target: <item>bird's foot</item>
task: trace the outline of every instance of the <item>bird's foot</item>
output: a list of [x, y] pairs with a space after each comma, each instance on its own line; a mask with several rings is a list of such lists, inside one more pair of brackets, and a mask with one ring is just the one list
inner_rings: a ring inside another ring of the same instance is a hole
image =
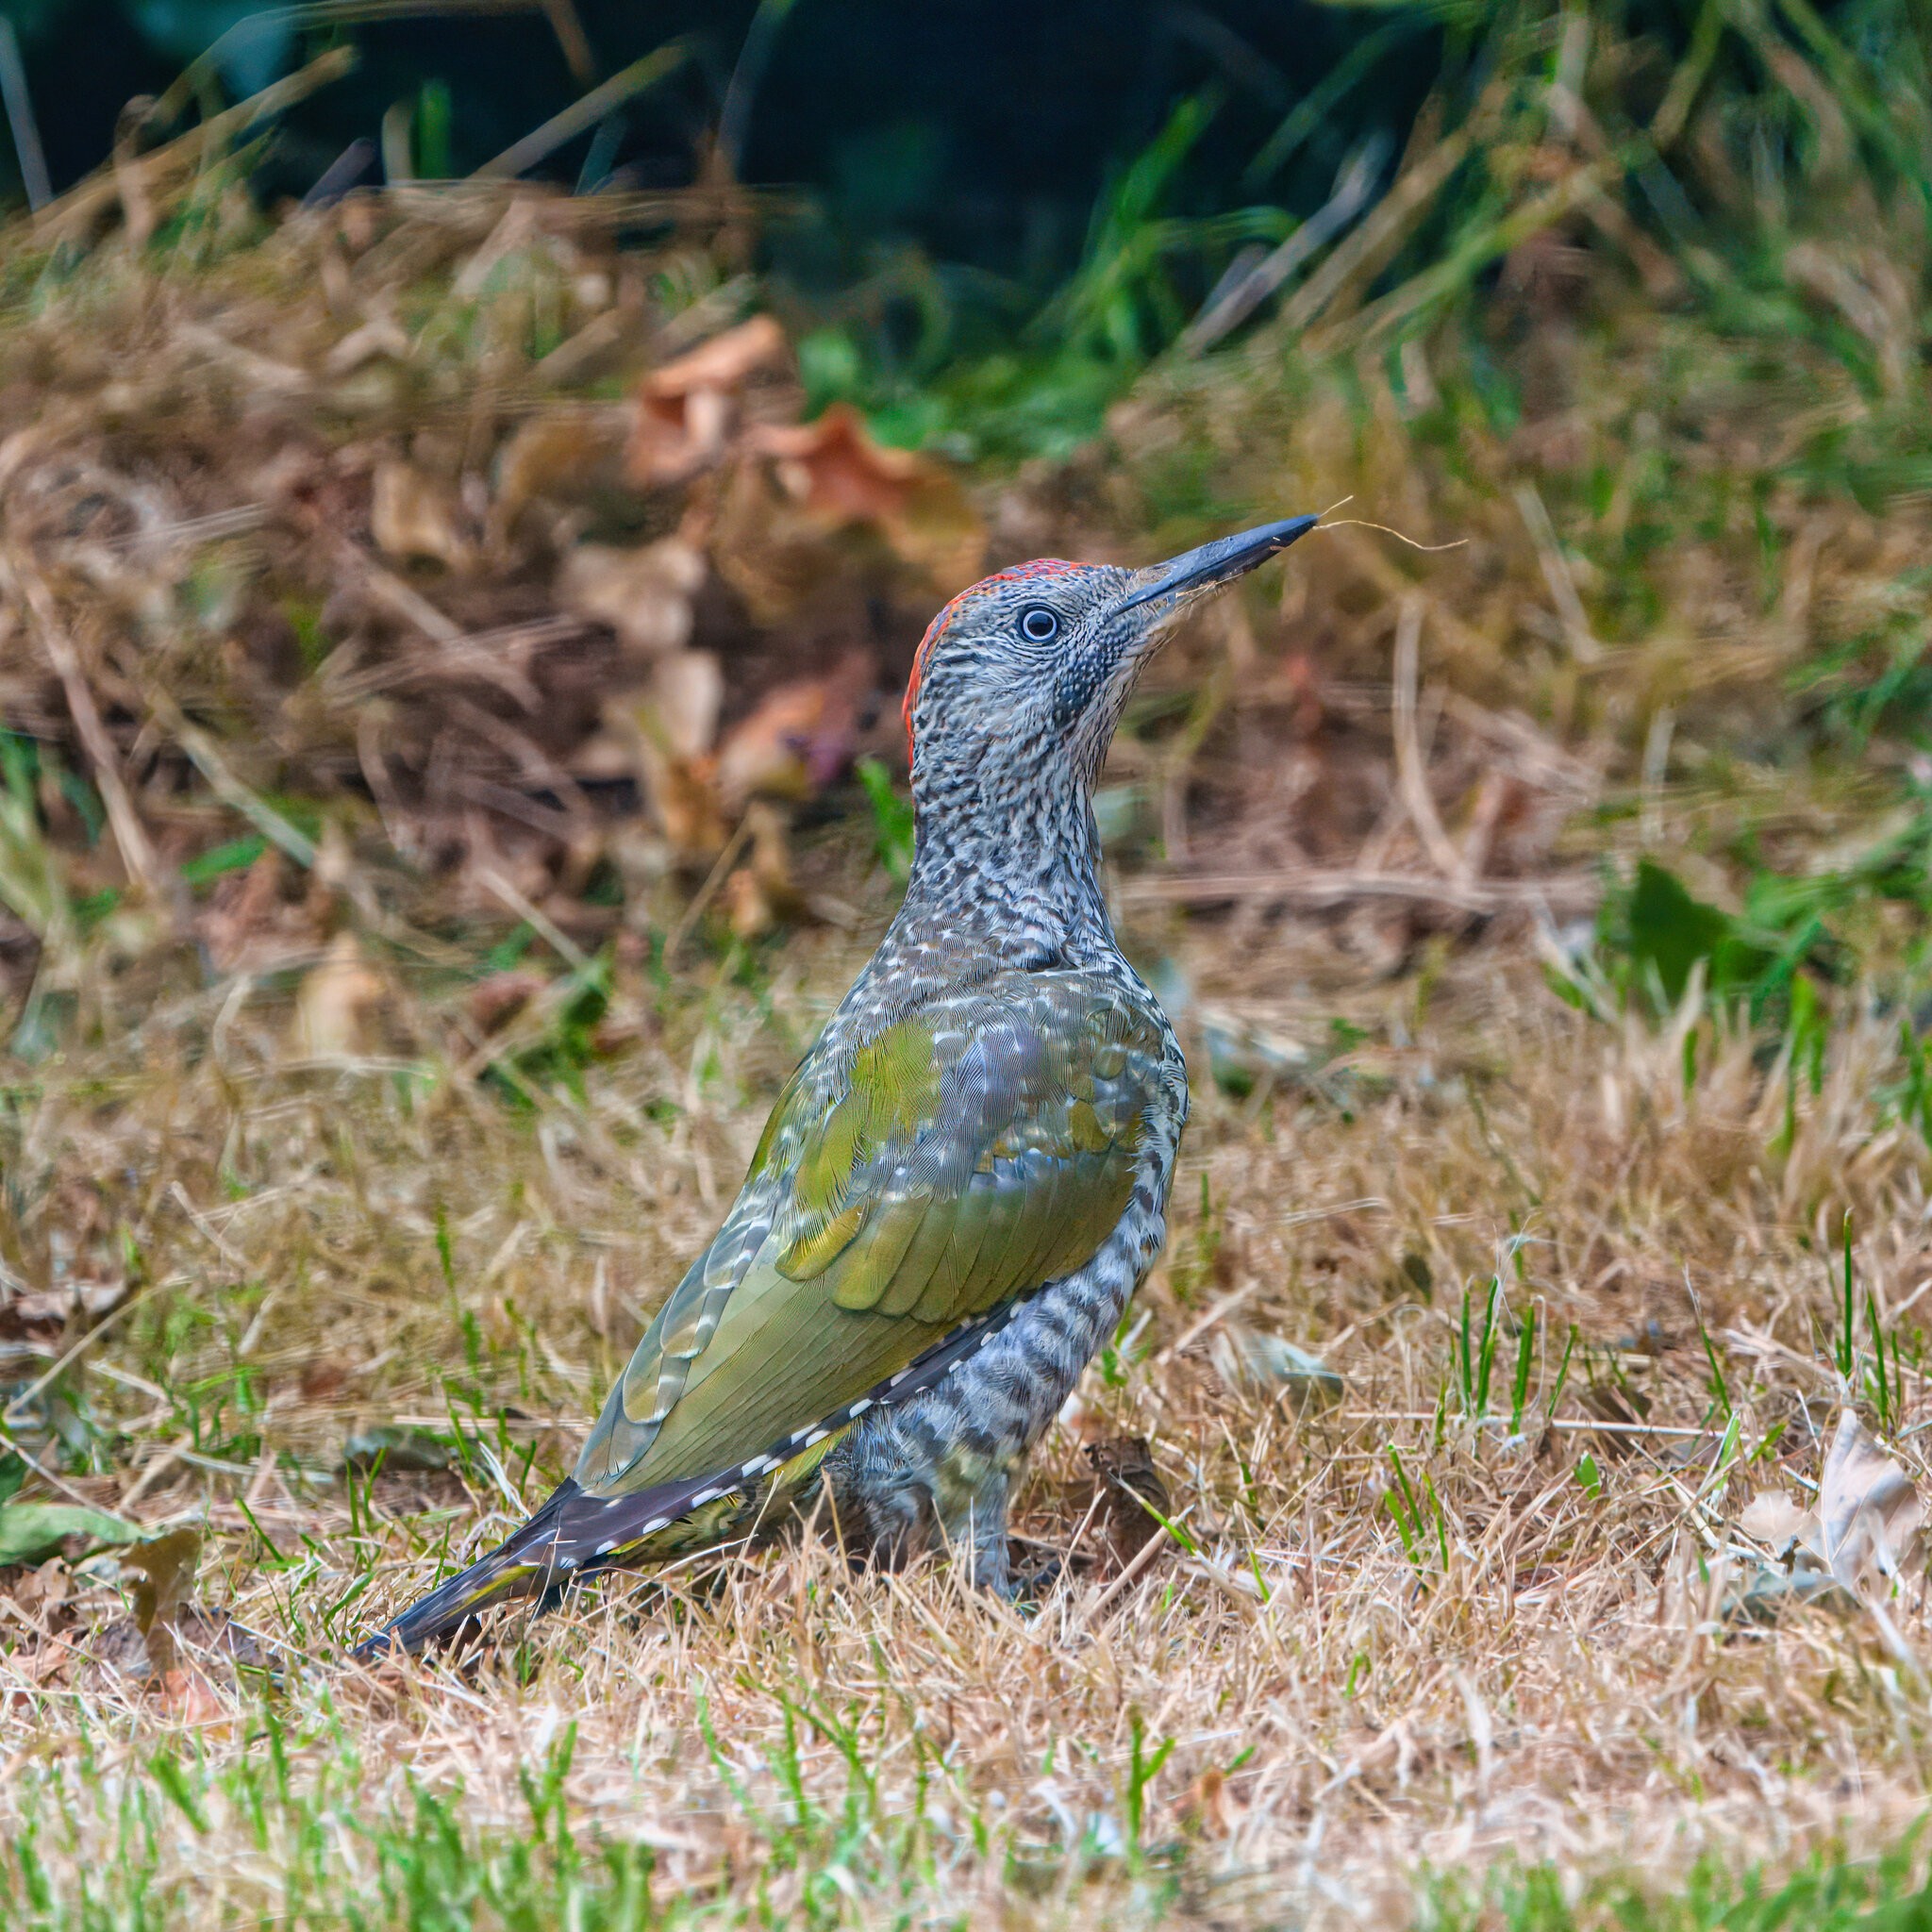
[[1062, 1557], [1056, 1554], [1027, 1569], [1010, 1574], [999, 1592], [1021, 1610], [1038, 1610], [1065, 1574], [1066, 1566]]

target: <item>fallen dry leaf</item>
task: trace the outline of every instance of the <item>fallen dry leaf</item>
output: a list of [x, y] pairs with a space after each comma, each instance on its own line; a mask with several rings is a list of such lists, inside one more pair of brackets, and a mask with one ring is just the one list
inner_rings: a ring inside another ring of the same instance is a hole
[[162, 1678], [178, 1664], [178, 1647], [175, 1623], [193, 1583], [201, 1548], [201, 1532], [192, 1525], [185, 1525], [128, 1549], [121, 1560], [139, 1574], [134, 1588], [134, 1615], [152, 1671]]
[[500, 542], [527, 507], [544, 498], [577, 504], [623, 483], [625, 418], [621, 408], [611, 406], [593, 409], [573, 408], [536, 417], [522, 424], [505, 442], [496, 457], [494, 491], [490, 513], [492, 539]]
[[763, 426], [754, 434], [751, 447], [774, 462], [776, 478], [788, 494], [828, 529], [861, 522], [877, 525], [901, 559], [924, 573], [936, 590], [947, 594], [975, 578], [985, 554], [986, 529], [957, 475], [948, 467], [916, 452], [881, 445], [871, 435], [858, 410], [839, 403], [809, 425]]
[[782, 328], [772, 317], [760, 315], [731, 328], [648, 375], [638, 387], [625, 474], [638, 488], [655, 488], [684, 481], [724, 458], [736, 417], [735, 396], [756, 372], [782, 367], [789, 355]]
[[352, 1434], [344, 1443], [339, 1466], [366, 1474], [378, 1469], [392, 1472], [439, 1472], [451, 1467], [456, 1452], [439, 1436], [419, 1427], [390, 1424], [374, 1425]]
[[714, 565], [760, 623], [776, 624], [829, 594], [850, 597], [855, 587], [907, 575], [921, 598], [951, 595], [978, 575], [987, 545], [984, 525], [956, 475], [926, 457], [876, 444], [857, 411], [838, 404], [810, 425], [763, 425], [750, 432], [723, 493], [710, 544]]
[[145, 1685], [174, 1715], [192, 1720], [214, 1717], [226, 1707], [220, 1692], [238, 1669], [277, 1671], [281, 1659], [272, 1645], [223, 1609], [183, 1600], [167, 1618], [163, 1652], [172, 1660], [158, 1669], [138, 1616], [116, 1619], [92, 1633], [86, 1645], [90, 1666], [83, 1680], [97, 1688], [116, 1677]]
[[698, 550], [675, 536], [635, 549], [587, 543], [568, 553], [559, 571], [555, 592], [558, 605], [570, 613], [608, 625], [631, 650], [642, 658], [656, 658], [685, 650], [692, 629], [691, 600], [703, 582], [707, 566]]
[[675, 858], [684, 865], [707, 864], [722, 853], [730, 834], [719, 802], [709, 758], [663, 758], [646, 743], [641, 753], [646, 791], [654, 816]]
[[409, 335], [385, 305], [338, 341], [325, 357], [324, 365], [329, 375], [338, 379], [349, 375], [375, 358], [385, 358], [400, 362], [406, 359], [410, 349]]
[[479, 1031], [487, 1035], [494, 1033], [526, 1008], [530, 1001], [545, 991], [550, 982], [540, 974], [525, 970], [508, 970], [489, 974], [471, 989], [466, 1001], [469, 1016]]
[[1343, 1378], [1313, 1356], [1274, 1334], [1230, 1322], [1221, 1323], [1209, 1344], [1209, 1356], [1217, 1373], [1229, 1386], [1267, 1397], [1285, 1395], [1295, 1407], [1339, 1400], [1344, 1391]]
[[1911, 1480], [1902, 1467], [1889, 1456], [1850, 1409], [1844, 1409], [1825, 1458], [1818, 1498], [1819, 1553], [1840, 1581], [1857, 1591], [1901, 1574], [1916, 1561], [1922, 1551], [1924, 1506]]
[[468, 567], [474, 558], [474, 547], [465, 532], [461, 508], [455, 491], [406, 459], [387, 458], [377, 464], [373, 476], [370, 515], [372, 535], [378, 549], [397, 560], [429, 559], [458, 571]]
[[320, 939], [313, 909], [305, 897], [291, 896], [297, 884], [282, 854], [271, 845], [247, 869], [224, 875], [216, 883], [208, 903], [195, 915], [194, 927], [216, 969], [225, 974], [262, 970], [293, 954], [311, 952]]
[[758, 315], [713, 336], [705, 342], [658, 368], [644, 378], [641, 388], [650, 394], [666, 397], [708, 391], [730, 391], [741, 387], [756, 371], [783, 366], [789, 353], [782, 328], [771, 315]]
[[48, 1291], [21, 1291], [0, 1301], [0, 1334], [12, 1335], [58, 1331], [76, 1317], [91, 1326], [126, 1299], [127, 1284], [125, 1278], [107, 1281], [73, 1281]]
[[176, 1666], [159, 1674], [153, 1687], [158, 1692], [158, 1700], [174, 1722], [185, 1724], [207, 1724], [218, 1720], [226, 1707], [221, 1691], [203, 1671]]
[[1817, 1519], [1811, 1511], [1806, 1510], [1782, 1491], [1766, 1490], [1757, 1491], [1736, 1519], [1736, 1526], [1741, 1533], [1780, 1552], [1817, 1530]]
[[352, 1058], [362, 1046], [365, 1016], [384, 997], [384, 981], [365, 964], [354, 934], [344, 931], [333, 940], [324, 959], [304, 975], [296, 994], [291, 1042], [298, 1058], [316, 1060]]
[[347, 1387], [349, 1375], [343, 1365], [336, 1361], [317, 1357], [306, 1362], [299, 1373], [298, 1387], [305, 1401], [325, 1404], [331, 1402]]
[[671, 755], [690, 758], [709, 751], [714, 743], [724, 694], [724, 673], [716, 656], [708, 652], [680, 652], [665, 658], [658, 664], [641, 713], [645, 734]]
[[1219, 1766], [1208, 1766], [1197, 1776], [1182, 1804], [1183, 1814], [1207, 1837], [1221, 1839], [1229, 1836], [1240, 1821], [1241, 1809], [1231, 1799], [1225, 1774]]
[[1771, 1615], [1788, 1602], [1861, 1603], [1873, 1617], [1886, 1644], [1902, 1662], [1916, 1664], [1886, 1606], [1894, 1580], [1921, 1561], [1924, 1507], [1910, 1478], [1849, 1409], [1844, 1409], [1824, 1460], [1815, 1509], [1805, 1510], [1780, 1491], [1758, 1491], [1735, 1521], [1738, 1531], [1772, 1548], [1779, 1561], [1763, 1567], [1731, 1601], [1731, 1609], [1749, 1616]]
[[1123, 1437], [1089, 1443], [1082, 1452], [1094, 1473], [1095, 1509], [1092, 1533], [1098, 1549], [1114, 1574], [1125, 1568], [1153, 1538], [1163, 1533], [1159, 1522], [1147, 1506], [1164, 1517], [1173, 1514], [1170, 1494], [1154, 1462], [1149, 1443], [1143, 1438]]
[[686, 651], [670, 654], [658, 661], [648, 688], [606, 704], [606, 725], [625, 743], [654, 818], [681, 863], [708, 863], [723, 850], [730, 833], [719, 797], [712, 748], [724, 698], [724, 670], [710, 653]]
[[73, 1573], [63, 1557], [55, 1557], [24, 1573], [12, 1586], [11, 1594], [16, 1603], [44, 1618], [58, 1609], [73, 1593], [74, 1584]]
[[1860, 1595], [1904, 1573], [1920, 1557], [1924, 1508], [1910, 1477], [1883, 1449], [1851, 1409], [1844, 1409], [1826, 1455], [1815, 1507], [1805, 1510], [1781, 1491], [1759, 1491], [1735, 1521], [1738, 1530], [1788, 1557], [1795, 1545], [1810, 1553], [1845, 1588]]
[[733, 871], [724, 882], [724, 894], [728, 922], [736, 938], [748, 941], [761, 937], [782, 924], [798, 919], [805, 905], [791, 878], [788, 828], [782, 816], [769, 804], [754, 803], [744, 812], [744, 828], [749, 847], [748, 862]]
[[788, 681], [774, 688], [751, 713], [728, 732], [719, 749], [717, 766], [718, 789], [727, 808], [736, 808], [755, 794], [799, 800], [813, 796], [839, 775], [852, 758], [875, 670], [869, 655], [853, 651], [824, 675]]
[[734, 871], [724, 883], [723, 893], [728, 924], [735, 937], [748, 942], [763, 937], [777, 928], [779, 923], [776, 909], [762, 883], [748, 866]]

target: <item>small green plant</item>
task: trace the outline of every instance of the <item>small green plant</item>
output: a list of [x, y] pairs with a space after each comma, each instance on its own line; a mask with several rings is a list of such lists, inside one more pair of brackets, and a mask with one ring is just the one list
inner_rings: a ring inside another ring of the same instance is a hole
[[1720, 1493], [1730, 1472], [1739, 1459], [1742, 1429], [1742, 1419], [1738, 1413], [1732, 1411], [1727, 1420], [1709, 1471], [1700, 1487], [1700, 1495]]
[[580, 1102], [584, 1096], [582, 1072], [597, 1058], [596, 1031], [608, 1009], [613, 961], [608, 948], [578, 965], [541, 997], [539, 1022], [531, 1033], [511, 1044], [489, 1064], [488, 1075], [508, 1098], [534, 1106], [540, 1088], [555, 1082]]
[[1849, 1386], [1853, 1379], [1856, 1357], [1856, 1315], [1854, 1295], [1853, 1217], [1848, 1210], [1842, 1220], [1842, 1297], [1840, 1320], [1835, 1344], [1835, 1362], [1841, 1380]]
[[434, 1224], [435, 1240], [441, 1273], [445, 1286], [454, 1300], [457, 1294], [457, 1281], [447, 1210], [441, 1203], [435, 1208]]
[[1387, 1451], [1396, 1480], [1396, 1488], [1384, 1492], [1384, 1504], [1394, 1523], [1407, 1557], [1420, 1580], [1426, 1580], [1427, 1540], [1433, 1529], [1436, 1555], [1443, 1574], [1449, 1569], [1450, 1556], [1447, 1518], [1432, 1481], [1426, 1472], [1422, 1474], [1420, 1497], [1398, 1449], [1391, 1443]]
[[[1774, 874], [1759, 874], [1747, 890], [1745, 912], [1737, 916], [1694, 897], [1676, 875], [1647, 858], [1640, 861], [1630, 887], [1607, 896], [1599, 917], [1597, 942], [1608, 982], [1624, 998], [1640, 1000], [1660, 1017], [1679, 1008], [1695, 974], [1701, 974], [1705, 996], [1716, 1009], [1741, 1008], [1753, 1024], [1770, 1018], [1785, 1023], [1793, 1009], [1794, 983], [1804, 968], [1832, 977], [1840, 968], [1841, 950], [1826, 927], [1820, 895], [1790, 893]], [[1808, 1053], [1816, 1025], [1816, 993], [1812, 987], [1805, 1045]]]
[[1137, 1868], [1146, 1857], [1144, 1840], [1148, 1795], [1156, 1777], [1168, 1760], [1177, 1741], [1170, 1737], [1149, 1751], [1143, 1719], [1138, 1709], [1130, 1714], [1130, 1756], [1127, 1775], [1121, 1793], [1128, 1861]]
[[42, 964], [16, 1031], [14, 1050], [37, 1058], [54, 1045], [45, 1011], [51, 983], [70, 967], [78, 930], [66, 868], [43, 831], [38, 796], [40, 752], [34, 741], [12, 732], [0, 732], [0, 900], [42, 943]]
[[1880, 1118], [1904, 1124], [1915, 1131], [1927, 1147], [1932, 1149], [1932, 1029], [1923, 1034], [1915, 1031], [1909, 1016], [1900, 1020], [1898, 1051], [1899, 1077], [1881, 1088], [1878, 1095]]
[[414, 120], [415, 166], [420, 178], [434, 181], [447, 180], [453, 175], [452, 148], [453, 97], [447, 82], [434, 78], [424, 81], [419, 92]]
[[1853, 1218], [1848, 1209], [1843, 1218], [1839, 1318], [1833, 1344], [1833, 1361], [1848, 1395], [1861, 1394], [1870, 1405], [1883, 1432], [1891, 1433], [1898, 1427], [1904, 1408], [1904, 1355], [1895, 1334], [1888, 1339], [1874, 1292], [1868, 1289], [1864, 1298], [1864, 1316], [1870, 1342], [1870, 1357], [1862, 1357], [1857, 1343], [1857, 1304], [1853, 1254]]
[[1718, 1352], [1703, 1318], [1702, 1308], [1698, 1307], [1695, 1311], [1698, 1331], [1708, 1372], [1707, 1386], [1712, 1400], [1707, 1416], [1722, 1416], [1727, 1423], [1735, 1421], [1735, 1413], [1726, 1377]]
[[1779, 1155], [1788, 1155], [1795, 1141], [1797, 1123], [1796, 1106], [1800, 1084], [1807, 1084], [1814, 1097], [1822, 1091], [1825, 1052], [1828, 1041], [1828, 1019], [1811, 978], [1801, 974], [1792, 980], [1786, 1031], [1787, 1068], [1784, 1088], [1784, 1121], [1773, 1146]]
[[1929, 1898], [1918, 1876], [1917, 1848], [1923, 1834], [1914, 1827], [1898, 1845], [1875, 1859], [1854, 1859], [1838, 1851], [1814, 1855], [1802, 1868], [1783, 1878], [1755, 1870], [1738, 1873], [1712, 1857], [1660, 1884], [1626, 1871], [1580, 1884], [1550, 1863], [1525, 1867], [1507, 1860], [1474, 1880], [1458, 1874], [1437, 1883], [1418, 1922], [1439, 1932], [1578, 1932], [1614, 1926], [1624, 1932], [1911, 1932], [1926, 1924]]
[[914, 852], [914, 812], [910, 800], [900, 793], [884, 765], [874, 758], [859, 758], [854, 769], [866, 791], [873, 810], [875, 850], [880, 862], [891, 876], [903, 883], [909, 877]]
[[1510, 1433], [1512, 1437], [1522, 1437], [1533, 1361], [1537, 1324], [1535, 1307], [1532, 1304], [1525, 1311], [1518, 1332], [1516, 1359], [1512, 1389]]
[[179, 869], [181, 879], [190, 886], [197, 888], [210, 884], [225, 874], [246, 869], [261, 857], [267, 846], [267, 841], [260, 834], [252, 834], [221, 843], [182, 863]]
[[1107, 408], [1181, 332], [1225, 265], [1242, 246], [1279, 242], [1293, 225], [1285, 209], [1261, 204], [1204, 215], [1175, 213], [1184, 170], [1220, 111], [1221, 94], [1212, 88], [1178, 100], [1148, 145], [1118, 171], [1094, 203], [1078, 262], [1043, 301], [1009, 288], [994, 301], [960, 306], [923, 254], [903, 253], [889, 275], [894, 291], [919, 310], [919, 325], [908, 345], [887, 328], [859, 329], [847, 321], [817, 330], [800, 341], [800, 361], [812, 408], [842, 398], [861, 406], [883, 440], [910, 446], [941, 446], [963, 458], [1062, 458], [1101, 430]]
[[1888, 1376], [1886, 1340], [1874, 1295], [1867, 1291], [1867, 1319], [1873, 1345], [1873, 1359], [1867, 1371], [1866, 1385], [1882, 1428], [1889, 1433], [1896, 1429], [1903, 1392], [1896, 1349], [1892, 1354], [1892, 1373]]
[[1557, 1375], [1545, 1400], [1544, 1408], [1546, 1419], [1554, 1422], [1557, 1408], [1567, 1382], [1571, 1362], [1579, 1336], [1579, 1330], [1575, 1323], [1571, 1323], [1562, 1356], [1559, 1361]]
[[1188, 1245], [1175, 1254], [1170, 1267], [1170, 1276], [1175, 1296], [1183, 1307], [1191, 1306], [1202, 1287], [1212, 1279], [1217, 1259], [1224, 1236], [1224, 1216], [1214, 1204], [1209, 1174], [1204, 1170], [1200, 1177], [1199, 1213]]
[[1389, 1455], [1396, 1480], [1396, 1488], [1384, 1492], [1383, 1503], [1394, 1524], [1407, 1558], [1420, 1578], [1424, 1573], [1420, 1545], [1420, 1513], [1415, 1496], [1398, 1452], [1391, 1445]]
[[1473, 1306], [1471, 1290], [1465, 1286], [1461, 1306], [1459, 1326], [1453, 1342], [1457, 1381], [1464, 1416], [1476, 1422], [1487, 1416], [1496, 1346], [1500, 1336], [1505, 1302], [1500, 1274], [1491, 1276], [1485, 1300], [1482, 1330], [1479, 1340], [1473, 1335]]

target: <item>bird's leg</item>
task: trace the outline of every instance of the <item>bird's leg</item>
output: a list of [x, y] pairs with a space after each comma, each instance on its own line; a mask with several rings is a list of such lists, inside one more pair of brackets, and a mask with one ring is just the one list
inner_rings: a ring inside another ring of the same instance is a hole
[[1006, 1511], [1012, 1482], [1011, 1470], [1000, 1468], [989, 1471], [962, 1500], [941, 1516], [941, 1525], [958, 1558], [966, 1561], [973, 1585], [1008, 1598], [1015, 1593], [1010, 1570]]

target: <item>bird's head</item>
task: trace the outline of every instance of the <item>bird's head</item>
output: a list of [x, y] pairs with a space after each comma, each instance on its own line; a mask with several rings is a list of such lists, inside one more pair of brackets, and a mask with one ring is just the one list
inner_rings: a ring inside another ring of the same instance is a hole
[[1058, 778], [1088, 789], [1096, 777], [1126, 699], [1142, 667], [1179, 617], [1197, 600], [1248, 572], [1315, 526], [1317, 518], [1304, 515], [1222, 539], [1141, 571], [1043, 558], [991, 575], [957, 596], [933, 619], [916, 655], [903, 707], [917, 799], [922, 805], [963, 786], [981, 799]]

